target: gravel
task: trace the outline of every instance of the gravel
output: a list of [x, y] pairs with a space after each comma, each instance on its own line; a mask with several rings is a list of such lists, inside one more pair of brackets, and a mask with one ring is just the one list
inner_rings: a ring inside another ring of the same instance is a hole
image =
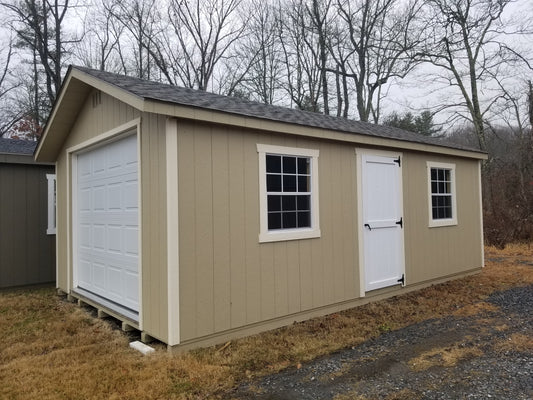
[[[498, 399], [533, 400], [533, 355], [531, 345], [518, 348], [503, 345], [515, 334], [533, 338], [533, 284], [493, 294], [486, 301], [496, 306], [496, 311], [483, 311], [470, 317], [452, 316], [429, 320], [395, 331], [389, 332], [356, 347], [331, 354], [304, 365], [300, 369], [290, 368], [277, 374], [243, 384], [227, 397], [233, 399], [286, 400], [308, 400], [332, 399], [343, 394], [347, 398], [382, 399]], [[412, 367], [422, 354], [429, 364], [421, 368]], [[446, 363], [446, 355], [462, 354], [451, 363]]]

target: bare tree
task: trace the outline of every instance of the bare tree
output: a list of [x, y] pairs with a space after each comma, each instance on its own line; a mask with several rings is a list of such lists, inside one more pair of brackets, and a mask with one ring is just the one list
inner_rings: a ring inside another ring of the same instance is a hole
[[[127, 40], [122, 34], [115, 43], [122, 69], [125, 74], [132, 74], [143, 79], [154, 79], [154, 63], [151, 55], [152, 51], [153, 37], [159, 36], [159, 21], [161, 18], [158, 8], [158, 4], [161, 4], [156, 0], [114, 0], [104, 4], [107, 15], [116, 19], [130, 35], [130, 43], [122, 43], [121, 40]], [[134, 65], [129, 65], [131, 61]]]
[[355, 88], [357, 112], [360, 120], [378, 122], [380, 117], [380, 105], [384, 94], [381, 90], [394, 78], [403, 78], [416, 66], [416, 61], [412, 56], [420, 40], [420, 34], [419, 29], [415, 29], [419, 7], [418, 1], [414, 0], [406, 3], [396, 0], [337, 0], [337, 7], [340, 18], [343, 24], [340, 29], [346, 30], [348, 34], [347, 42], [339, 42], [333, 47], [337, 53], [335, 57], [340, 67], [337, 72], [352, 80]]
[[[305, 42], [314, 59], [319, 67], [319, 79], [321, 86], [323, 109], [324, 114], [330, 115], [328, 78], [327, 74], [328, 70], [328, 62], [330, 58], [329, 52], [330, 32], [331, 31], [329, 18], [331, 9], [332, 0], [311, 0], [310, 3], [305, 5], [309, 21], [308, 34], [303, 36]], [[312, 42], [309, 38], [313, 36], [316, 37]]]
[[207, 90], [212, 82], [213, 76], [222, 59], [228, 56], [229, 48], [243, 35], [244, 25], [239, 19], [237, 13], [241, 0], [193, 0], [189, 1], [171, 0], [168, 13], [168, 27], [170, 34], [166, 34], [167, 30], [162, 30], [163, 34], [157, 37], [152, 37], [151, 42], [153, 46], [151, 54], [161, 72], [172, 85], [180, 83], [187, 87]]
[[83, 38], [74, 49], [74, 54], [81, 64], [90, 68], [115, 72], [123, 71], [123, 55], [121, 51], [120, 40], [126, 27], [117, 20], [109, 10], [113, 8], [113, 0], [93, 0], [86, 6], [86, 12], [84, 16], [84, 33]]
[[13, 108], [13, 104], [11, 94], [21, 84], [13, 81], [13, 77], [10, 71], [12, 67], [13, 45], [11, 38], [6, 45], [5, 43], [0, 50], [0, 137], [4, 136], [11, 128], [20, 117], [20, 112]]
[[491, 109], [498, 100], [498, 95], [492, 97], [484, 103], [481, 93], [483, 88], [488, 89], [498, 85], [494, 78], [503, 73], [503, 66], [520, 58], [517, 52], [511, 51], [502, 38], [506, 25], [502, 18], [502, 13], [513, 0], [427, 0], [426, 5], [426, 20], [429, 31], [428, 41], [420, 54], [424, 60], [438, 67], [440, 72], [435, 76], [449, 86], [457, 88], [460, 95], [460, 101], [445, 102], [441, 108], [450, 108], [454, 110], [453, 118], [466, 119], [472, 123], [481, 149], [487, 150], [486, 121]]
[[17, 2], [4, 2], [0, 4], [9, 11], [13, 18], [13, 28], [17, 35], [21, 45], [31, 50], [38, 58], [39, 63], [44, 70], [45, 85], [49, 106], [53, 103], [61, 85], [62, 75], [64, 64], [64, 59], [67, 52], [66, 46], [70, 43], [62, 29], [69, 6], [69, 0], [22, 0]]
[[251, 0], [246, 4], [247, 8], [245, 15], [247, 19], [246, 29], [240, 41], [236, 42], [232, 50], [233, 56], [229, 60], [233, 60], [227, 69], [235, 71], [233, 79], [226, 77], [233, 89], [225, 92], [231, 95], [237, 95], [253, 99], [266, 104], [274, 104], [279, 97], [280, 79], [283, 69], [281, 57], [281, 47], [277, 39], [278, 21], [275, 7], [261, 0]]
[[282, 86], [290, 98], [291, 104], [302, 110], [321, 112], [320, 100], [322, 87], [321, 83], [321, 69], [315, 56], [321, 51], [314, 35], [307, 37], [311, 24], [304, 0], [295, 0], [285, 5], [281, 5], [277, 11], [278, 25], [278, 39], [281, 45], [283, 61], [285, 70]]

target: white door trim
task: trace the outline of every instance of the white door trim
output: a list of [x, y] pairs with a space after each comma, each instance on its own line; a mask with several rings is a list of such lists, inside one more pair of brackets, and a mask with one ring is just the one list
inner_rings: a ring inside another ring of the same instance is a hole
[[142, 239], [142, 183], [141, 178], [142, 174], [141, 145], [140, 137], [141, 125], [141, 118], [135, 118], [135, 119], [66, 149], [67, 169], [67, 260], [67, 288], [69, 292], [77, 287], [78, 281], [77, 270], [74, 265], [77, 265], [76, 252], [78, 237], [75, 227], [77, 222], [76, 212], [78, 203], [77, 194], [77, 182], [71, 178], [77, 175], [77, 154], [86, 150], [88, 151], [105, 144], [122, 139], [131, 135], [135, 135], [137, 139], [138, 171], [138, 234], [138, 274], [139, 280], [138, 285], [139, 301], [138, 322], [140, 331], [143, 329], [143, 321], [142, 314], [143, 310], [142, 301]]
[[[357, 224], [358, 246], [359, 276], [360, 283], [359, 288], [359, 297], [366, 297], [366, 286], [364, 246], [363, 206], [362, 180], [363, 178], [362, 173], [363, 165], [362, 161], [363, 155], [371, 155], [397, 158], [399, 156], [403, 163], [403, 153], [376, 149], [359, 148], [355, 148], [356, 160], [356, 181], [357, 195]], [[407, 277], [405, 277], [405, 248], [404, 229], [402, 229], [401, 264], [401, 269], [404, 276], [404, 286], [407, 282]], [[399, 205], [401, 210], [403, 210], [403, 177], [400, 169], [399, 180]]]

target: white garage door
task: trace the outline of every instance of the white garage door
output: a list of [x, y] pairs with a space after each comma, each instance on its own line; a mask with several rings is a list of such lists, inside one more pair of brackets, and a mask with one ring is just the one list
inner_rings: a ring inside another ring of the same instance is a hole
[[76, 241], [77, 287], [107, 301], [106, 306], [110, 303], [135, 312], [139, 311], [138, 224], [139, 217], [138, 206], [138, 161], [136, 136], [134, 135], [77, 155], [77, 170], [75, 174], [77, 195]]

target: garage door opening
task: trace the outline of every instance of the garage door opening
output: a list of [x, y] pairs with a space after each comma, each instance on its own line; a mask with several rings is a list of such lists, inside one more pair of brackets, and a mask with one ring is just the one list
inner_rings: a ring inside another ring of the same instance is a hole
[[136, 134], [78, 153], [73, 161], [74, 165], [72, 177], [74, 198], [73, 220], [74, 246], [74, 290], [87, 297], [129, 318], [138, 321], [139, 303], [139, 218], [138, 195], [138, 155]]

